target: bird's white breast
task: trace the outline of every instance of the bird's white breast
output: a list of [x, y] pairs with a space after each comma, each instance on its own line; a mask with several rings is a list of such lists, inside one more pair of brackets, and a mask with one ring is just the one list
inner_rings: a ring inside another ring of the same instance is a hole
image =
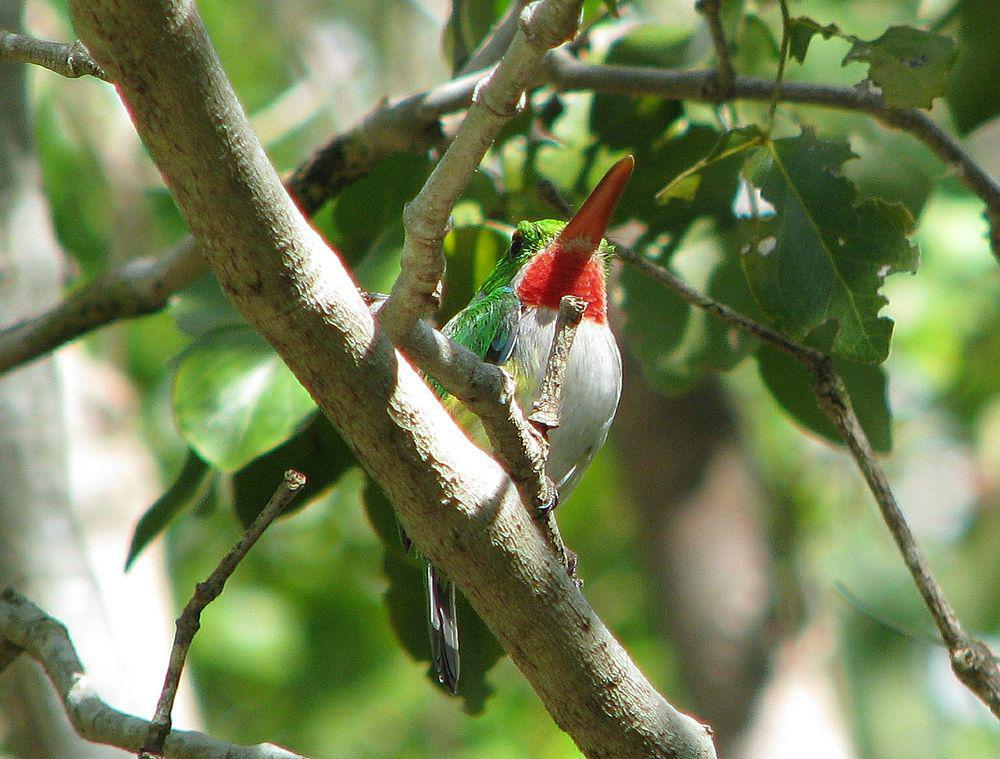
[[[606, 323], [600, 324], [591, 319], [584, 319], [579, 326], [568, 360], [561, 399], [560, 426], [549, 433], [551, 447], [546, 472], [559, 489], [561, 499], [566, 498], [599, 448], [604, 442], [618, 405], [621, 388], [621, 359], [617, 344]], [[524, 383], [517, 402], [529, 414], [545, 369], [554, 331], [557, 312], [547, 308], [526, 309], [520, 320], [512, 359], [524, 374]]]

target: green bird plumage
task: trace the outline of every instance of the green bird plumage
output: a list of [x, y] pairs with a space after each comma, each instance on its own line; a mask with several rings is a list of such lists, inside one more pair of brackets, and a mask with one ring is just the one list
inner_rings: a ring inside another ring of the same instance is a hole
[[[485, 360], [505, 368], [516, 380], [518, 404], [529, 412], [547, 363], [561, 296], [574, 295], [584, 298], [588, 304], [569, 355], [561, 398], [559, 426], [549, 432], [550, 451], [545, 470], [558, 489], [560, 500], [565, 500], [606, 437], [618, 403], [621, 386], [621, 362], [616, 342], [608, 326], [606, 284], [612, 247], [602, 237], [635, 163], [630, 156], [613, 165], [570, 222], [547, 220], [518, 223], [510, 246], [467, 307], [455, 315], [443, 328], [444, 333]], [[427, 584], [432, 657], [440, 681], [455, 693], [459, 677], [458, 631], [454, 584], [428, 563]], [[477, 417], [447, 395], [443, 402], [476, 443], [484, 447], [488, 442]]]

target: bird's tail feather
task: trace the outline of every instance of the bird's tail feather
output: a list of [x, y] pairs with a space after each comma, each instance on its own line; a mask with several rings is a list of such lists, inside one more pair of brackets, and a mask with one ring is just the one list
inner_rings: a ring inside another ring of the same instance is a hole
[[433, 565], [428, 562], [427, 569], [427, 590], [432, 659], [439, 681], [453, 693], [457, 693], [460, 663], [455, 588], [453, 583], [437, 571]]

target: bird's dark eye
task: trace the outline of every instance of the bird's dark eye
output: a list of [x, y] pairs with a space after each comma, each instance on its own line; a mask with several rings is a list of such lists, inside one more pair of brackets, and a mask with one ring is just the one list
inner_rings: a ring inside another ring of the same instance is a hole
[[510, 247], [507, 256], [512, 259], [513, 259], [518, 257], [524, 245], [524, 236], [520, 230], [515, 230], [512, 235]]

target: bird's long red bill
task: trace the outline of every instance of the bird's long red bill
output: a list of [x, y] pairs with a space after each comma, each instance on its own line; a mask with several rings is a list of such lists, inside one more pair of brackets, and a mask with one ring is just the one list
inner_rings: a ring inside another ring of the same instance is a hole
[[618, 202], [633, 171], [635, 162], [631, 155], [620, 160], [611, 167], [559, 235], [558, 242], [564, 244], [576, 241], [585, 240], [590, 246], [591, 251], [596, 250], [602, 239]]

